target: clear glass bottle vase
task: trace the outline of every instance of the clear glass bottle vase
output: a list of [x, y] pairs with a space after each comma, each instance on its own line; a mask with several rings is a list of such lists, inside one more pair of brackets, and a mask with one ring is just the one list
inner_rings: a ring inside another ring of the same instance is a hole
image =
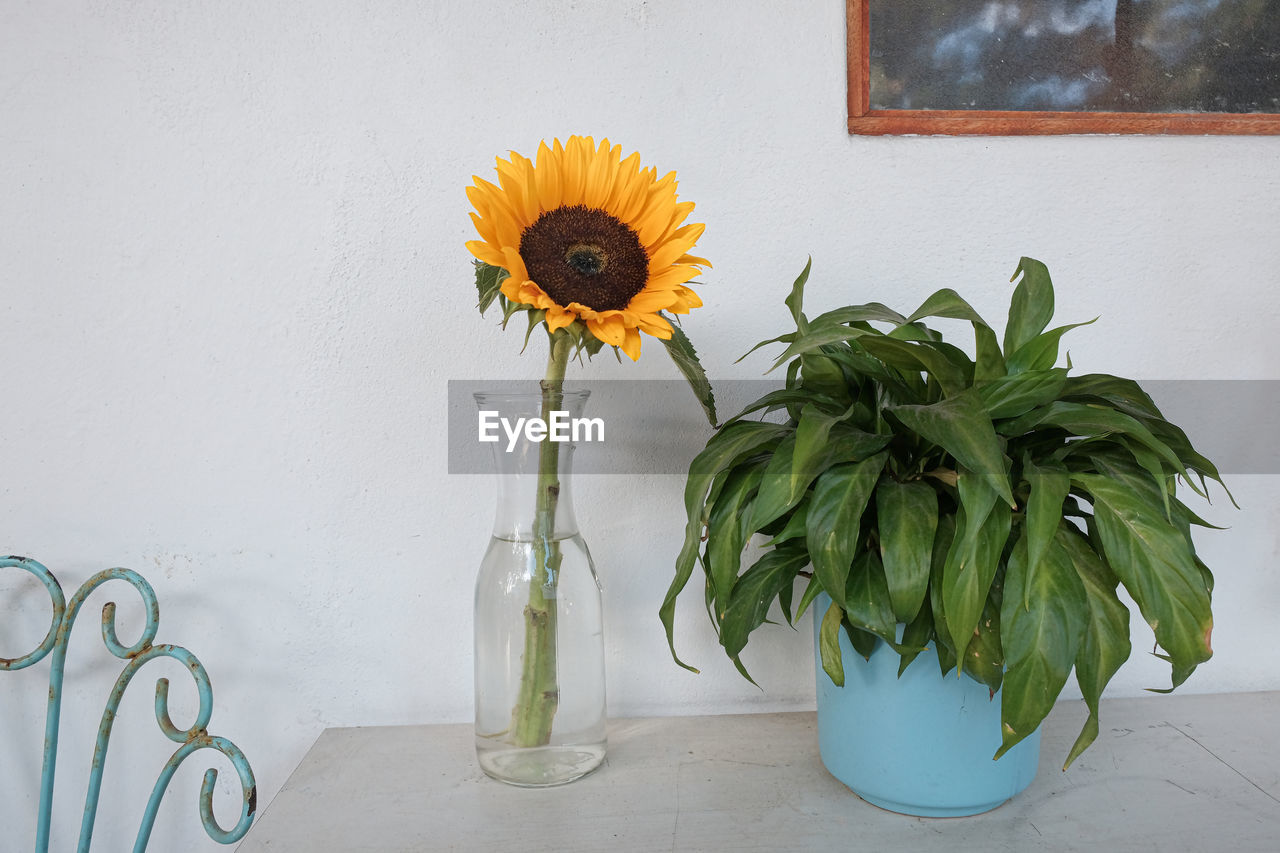
[[[484, 420], [494, 424], [498, 498], [494, 531], [477, 576], [474, 613], [475, 741], [479, 764], [487, 775], [520, 786], [551, 786], [577, 779], [600, 766], [606, 751], [605, 678], [601, 592], [593, 562], [574, 518], [570, 472], [575, 424], [580, 426], [588, 391], [474, 395]], [[517, 425], [537, 422], [548, 425], [548, 434], [541, 441]], [[520, 430], [513, 439], [507, 430]]]

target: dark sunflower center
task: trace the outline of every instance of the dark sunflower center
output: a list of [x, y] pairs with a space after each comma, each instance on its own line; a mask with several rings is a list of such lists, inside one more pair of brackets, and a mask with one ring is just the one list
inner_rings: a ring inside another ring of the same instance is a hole
[[603, 210], [576, 205], [545, 212], [521, 234], [519, 251], [530, 277], [560, 306], [575, 302], [597, 311], [622, 310], [644, 287], [648, 278], [648, 258], [635, 231]]

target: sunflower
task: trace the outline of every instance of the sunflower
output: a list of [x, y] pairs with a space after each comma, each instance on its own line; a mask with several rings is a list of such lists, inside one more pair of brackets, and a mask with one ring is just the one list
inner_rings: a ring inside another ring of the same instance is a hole
[[603, 139], [597, 148], [592, 137], [571, 136], [566, 143], [540, 144], [535, 162], [512, 151], [509, 160], [497, 159], [498, 186], [477, 177], [466, 193], [476, 211], [470, 215], [481, 238], [467, 243], [468, 250], [482, 262], [505, 270], [509, 276], [500, 287], [508, 301], [545, 313], [545, 323], [551, 334], [580, 320], [597, 340], [620, 349], [635, 361], [641, 350], [640, 331], [667, 341], [674, 331], [661, 312], [684, 314], [703, 303], [686, 284], [710, 263], [688, 253], [704, 231], [704, 224], [684, 224], [695, 204], [677, 201], [675, 172], [659, 179], [655, 167], [641, 168], [638, 153], [622, 159], [620, 148]]

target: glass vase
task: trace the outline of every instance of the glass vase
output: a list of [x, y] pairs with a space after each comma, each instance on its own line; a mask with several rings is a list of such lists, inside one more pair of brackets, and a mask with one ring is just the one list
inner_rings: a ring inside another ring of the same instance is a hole
[[592, 559], [574, 518], [570, 470], [576, 430], [585, 429], [582, 414], [589, 391], [551, 391], [513, 394], [476, 393], [482, 432], [489, 423], [497, 474], [497, 510], [493, 533], [478, 572], [475, 593], [474, 636], [475, 696], [475, 744], [480, 767], [491, 777], [510, 784], [535, 787], [563, 784], [584, 776], [600, 765], [606, 752], [605, 678], [601, 591]]

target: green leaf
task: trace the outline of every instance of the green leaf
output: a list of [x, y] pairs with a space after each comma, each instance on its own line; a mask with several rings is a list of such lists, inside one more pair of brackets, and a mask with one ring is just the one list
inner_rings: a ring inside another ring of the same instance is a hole
[[833, 601], [843, 601], [846, 593], [846, 580], [861, 537], [861, 519], [888, 456], [882, 453], [864, 461], [836, 465], [817, 477], [807, 519], [806, 544], [818, 579]]
[[858, 344], [869, 353], [889, 365], [900, 370], [914, 371], [924, 371], [937, 380], [947, 395], [959, 394], [966, 381], [965, 373], [950, 361], [940, 352], [924, 344], [914, 343], [877, 335], [868, 335], [859, 339]]
[[529, 310], [530, 306], [522, 303], [513, 302], [508, 300], [499, 293], [498, 301], [503, 313], [502, 326], [504, 330], [513, 316], [522, 311]]
[[839, 424], [849, 412], [833, 416], [824, 414], [811, 406], [803, 408], [794, 439], [789, 438], [781, 443], [766, 469], [759, 496], [754, 506], [751, 527], [758, 531], [799, 503], [816, 476], [836, 464], [863, 460], [882, 449], [892, 437], [885, 435], [876, 435]]
[[723, 490], [710, 512], [707, 530], [706, 558], [715, 597], [717, 622], [722, 620], [741, 566], [741, 555], [750, 534], [748, 523], [750, 515], [750, 503], [754, 497], [761, 481], [763, 470], [757, 467], [743, 467], [732, 472], [726, 482]]
[[927, 317], [939, 317], [966, 320], [982, 326], [990, 325], [956, 292], [948, 287], [934, 292], [907, 320], [908, 324]]
[[528, 320], [528, 325], [521, 350], [521, 354], [523, 354], [529, 343], [532, 333], [545, 318], [546, 310], [531, 310], [527, 312]]
[[978, 383], [988, 382], [1006, 376], [1007, 370], [995, 333], [985, 325], [979, 325], [975, 323], [974, 327], [976, 352], [975, 361], [974, 380]]
[[927, 440], [941, 447], [966, 468], [983, 476], [1000, 497], [1011, 507], [1015, 505], [1007, 477], [1008, 463], [1001, 443], [976, 391], [971, 389], [959, 395], [926, 405], [901, 405], [885, 407], [906, 426]]
[[801, 366], [801, 385], [807, 391], [821, 395], [834, 397], [847, 403], [849, 396], [849, 390], [839, 363], [826, 355], [824, 351], [804, 353], [800, 356]]
[[581, 344], [582, 350], [586, 352], [589, 359], [593, 358], [604, 347], [604, 342], [591, 333], [588, 332], [582, 335]]
[[[869, 379], [873, 383], [882, 387], [889, 395], [898, 400], [914, 400], [915, 396], [910, 390], [909, 381], [923, 388], [921, 380], [915, 374], [909, 380], [870, 354], [851, 350], [830, 348], [824, 351], [827, 356], [842, 365], [852, 376], [848, 385], [862, 389], [870, 388], [870, 383], [863, 383], [863, 378]], [[913, 375], [917, 368], [912, 368]]]
[[1038, 406], [1046, 405], [1058, 399], [1066, 380], [1067, 372], [1065, 368], [1055, 368], [1048, 370], [1029, 371], [1001, 377], [986, 382], [978, 382], [976, 387], [992, 420], [1021, 416]]
[[808, 562], [807, 553], [802, 549], [772, 549], [762, 556], [737, 580], [720, 626], [720, 640], [730, 658], [737, 658], [746, 645], [750, 633], [765, 621], [772, 603], [785, 589], [789, 589], [798, 573]]
[[774, 364], [765, 372], [770, 372], [789, 360], [827, 345], [876, 334], [842, 325], [818, 326], [811, 324], [804, 334], [798, 333], [787, 349], [776, 358]]
[[663, 342], [670, 357], [687, 381], [703, 409], [711, 426], [715, 427], [717, 423], [717, 416], [714, 396], [712, 388], [691, 341], [678, 324], [671, 323], [673, 331], [671, 338]]
[[793, 497], [792, 490], [795, 451], [797, 443], [797, 434], [793, 433], [782, 440], [769, 458], [760, 486], [758, 498], [753, 504], [749, 527], [753, 531], [760, 531], [796, 504], [808, 486], [807, 482], [797, 488], [798, 494]]
[[1073, 475], [1072, 482], [1087, 491], [1093, 506], [1097, 538], [1105, 558], [1136, 603], [1159, 643], [1168, 654], [1172, 667], [1172, 687], [1177, 688], [1201, 662], [1211, 658], [1210, 636], [1212, 629], [1210, 594], [1185, 534], [1164, 518], [1161, 508], [1145, 501], [1123, 485], [1098, 475]]
[[771, 412], [789, 405], [812, 405], [820, 410], [830, 413], [843, 412], [847, 407], [833, 398], [815, 394], [800, 388], [782, 388], [767, 393], [751, 403], [723, 424], [722, 428], [742, 420], [745, 416], [763, 410], [766, 416]]
[[797, 619], [801, 618], [815, 599], [822, 593], [822, 586], [815, 575], [810, 574], [806, 587], [802, 594], [801, 599], [797, 606], [795, 617]]
[[[792, 605], [794, 593], [794, 577], [793, 583], [785, 584], [778, 592], [779, 605], [788, 624], [794, 628], [795, 622], [792, 613]], [[807, 553], [805, 559], [807, 565]]]
[[1002, 745], [995, 755], [997, 759], [1037, 728], [1051, 709], [1071, 671], [1088, 618], [1088, 606], [1085, 588], [1070, 559], [1056, 539], [1049, 549], [1044, 560], [1034, 567], [1029, 565], [1026, 540], [1024, 536], [1018, 541], [1009, 557], [1001, 615], [1002, 635], [1007, 665], [1003, 683], [1002, 706]]
[[676, 563], [676, 572], [659, 611], [673, 658], [681, 666], [694, 672], [698, 671], [680, 660], [674, 649], [674, 617], [677, 597], [687, 584], [697, 560], [703, 527], [703, 507], [713, 483], [719, 475], [746, 454], [750, 454], [768, 443], [780, 440], [789, 430], [783, 425], [751, 421], [742, 421], [722, 429], [708, 441], [706, 446], [691, 463], [686, 483], [684, 496], [687, 519], [684, 542]]
[[873, 550], [863, 550], [855, 557], [847, 582], [844, 600], [847, 621], [854, 626], [892, 643], [896, 641], [896, 622], [890, 600], [883, 567], [877, 553]]
[[933, 544], [928, 605], [931, 612], [931, 620], [941, 672], [944, 678], [956, 662], [950, 639], [950, 631], [942, 598], [943, 582], [947, 557], [955, 541], [957, 530], [957, 520], [954, 513], [940, 514], [937, 531]]
[[[1058, 401], [1043, 409], [1039, 419], [1040, 424], [1060, 427], [1080, 436], [1092, 436], [1119, 433], [1130, 437], [1154, 452], [1175, 471], [1186, 477], [1186, 470], [1178, 456], [1136, 419], [1119, 411], [1099, 406]], [[1188, 480], [1188, 484], [1198, 491], [1193, 483]]]
[[887, 337], [895, 340], [917, 342], [937, 342], [940, 338], [940, 334], [928, 328], [925, 324], [917, 322], [909, 322], [899, 326], [887, 333]]
[[478, 306], [480, 314], [483, 315], [500, 293], [502, 282], [510, 276], [505, 269], [476, 260], [474, 263], [475, 267], [475, 280], [479, 297]]
[[1094, 323], [1097, 318], [1093, 320], [1058, 327], [1035, 337], [1008, 355], [1006, 361], [1008, 372], [1013, 374], [1037, 370], [1048, 370], [1056, 364], [1058, 358], [1060, 338], [1069, 330]]
[[832, 601], [822, 620], [819, 633], [819, 651], [823, 669], [837, 687], [844, 687], [844, 673], [839, 638], [844, 613], [837, 602]]
[[877, 636], [853, 625], [846, 617], [842, 622], [842, 626], [853, 650], [867, 661], [875, 650], [879, 640]]
[[876, 489], [876, 503], [881, 557], [893, 614], [898, 621], [909, 623], [915, 618], [925, 600], [930, 575], [932, 548], [938, 521], [938, 496], [932, 487], [919, 481], [900, 483], [887, 479]]
[[942, 578], [942, 603], [952, 644], [957, 658], [963, 659], [969, 643], [980, 620], [1011, 527], [1011, 512], [1008, 506], [1000, 501], [983, 479], [966, 470], [961, 470], [958, 482], [959, 501], [956, 536], [947, 555]]
[[992, 695], [1001, 688], [1004, 676], [1005, 662], [1001, 639], [1000, 604], [1001, 596], [997, 588], [1002, 579], [997, 575], [972, 638], [969, 642], [963, 660], [963, 672], [988, 687]]
[[1063, 389], [1063, 396], [1068, 398], [1080, 396], [1100, 398], [1115, 405], [1127, 413], [1136, 417], [1149, 417], [1163, 420], [1163, 416], [1156, 404], [1136, 381], [1104, 374], [1085, 374], [1068, 378]]
[[926, 646], [933, 634], [934, 625], [929, 599], [927, 594], [915, 618], [905, 626], [901, 642], [900, 661], [898, 673], [899, 678], [904, 673], [909, 665]]
[[1022, 277], [1015, 289], [1011, 302], [1004, 338], [1004, 353], [1013, 353], [1043, 332], [1052, 318], [1054, 311], [1054, 294], [1051, 279], [1046, 266], [1040, 261], [1023, 256], [1012, 278]]
[[[803, 538], [806, 534], [808, 510], [810, 498], [806, 495], [791, 511], [782, 527], [766, 544], [773, 546], [798, 538]], [[757, 503], [762, 499], [758, 494]]]
[[802, 310], [803, 296], [803, 289], [811, 270], [812, 258], [810, 257], [803, 271], [795, 281], [789, 295], [784, 301], [790, 312], [799, 332], [802, 334], [808, 330], [808, 324]]
[[1105, 686], [1131, 654], [1129, 612], [1116, 595], [1118, 578], [1082, 536], [1070, 524], [1064, 523], [1059, 527], [1057, 538], [1083, 583], [1088, 604], [1088, 619], [1075, 662], [1077, 682], [1090, 713], [1064, 764], [1064, 771], [1095, 739], [1099, 730], [1099, 702]]
[[1146, 502], [1167, 507], [1166, 517], [1184, 534], [1189, 548], [1194, 548], [1190, 531], [1192, 525], [1213, 529], [1225, 529], [1209, 523], [1193, 512], [1172, 494], [1162, 481], [1155, 481], [1147, 467], [1138, 464], [1131, 458], [1131, 454], [1120, 451], [1107, 452], [1095, 450], [1087, 454], [1094, 468], [1098, 473], [1124, 485]]
[[875, 321], [890, 323], [896, 326], [901, 325], [907, 322], [906, 318], [899, 313], [878, 302], [873, 302], [860, 305], [843, 307], [823, 313], [810, 322], [814, 325], [823, 325], [844, 324]]
[[776, 343], [792, 343], [795, 339], [798, 333], [793, 332], [781, 335], [777, 337], [761, 341], [756, 344], [734, 362], [735, 364], [741, 362], [754, 352], [766, 346]]
[[[1048, 460], [1037, 466], [1028, 459], [1024, 462], [1023, 473], [1030, 487], [1024, 526], [1028, 565], [1034, 570], [1042, 560], [1056, 536], [1062, 519], [1063, 506], [1070, 489], [1070, 474], [1065, 465]], [[1024, 599], [1023, 606], [1029, 606], [1029, 601]], [[1023, 588], [1030, 590], [1029, 584]]]
[[920, 342], [924, 348], [940, 354], [951, 367], [951, 376], [959, 376], [965, 388], [970, 384], [975, 365], [964, 350], [947, 342], [939, 340], [929, 340]]

